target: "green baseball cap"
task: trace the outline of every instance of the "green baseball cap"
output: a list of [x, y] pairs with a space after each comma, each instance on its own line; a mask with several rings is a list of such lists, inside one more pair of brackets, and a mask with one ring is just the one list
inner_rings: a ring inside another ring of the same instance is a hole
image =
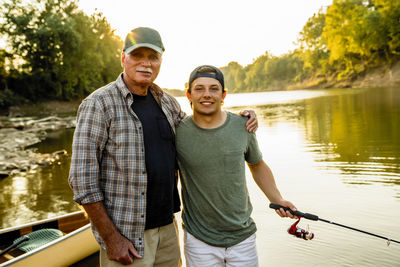
[[127, 55], [134, 50], [141, 47], [147, 47], [161, 54], [165, 51], [161, 38], [160, 34], [155, 30], [151, 28], [145, 27], [139, 27], [132, 30], [126, 36], [124, 45], [123, 50]]

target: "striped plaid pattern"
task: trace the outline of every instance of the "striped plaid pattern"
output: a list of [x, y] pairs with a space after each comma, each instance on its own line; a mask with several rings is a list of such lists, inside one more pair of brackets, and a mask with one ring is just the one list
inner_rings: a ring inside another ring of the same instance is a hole
[[[81, 102], [77, 116], [77, 123], [73, 140], [73, 148], [69, 178], [69, 183], [74, 193], [74, 200], [80, 204], [85, 204], [102, 201], [109, 215], [121, 234], [131, 240], [140, 255], [144, 257], [144, 234], [146, 211], [147, 178], [145, 160], [143, 129], [140, 121], [132, 109], [133, 97], [123, 81], [121, 73], [117, 80], [95, 91]], [[177, 125], [184, 116], [176, 99], [164, 92], [157, 85], [151, 84], [150, 90], [166, 116], [174, 132]], [[92, 226], [95, 238], [104, 249], [105, 245], [97, 230]]]

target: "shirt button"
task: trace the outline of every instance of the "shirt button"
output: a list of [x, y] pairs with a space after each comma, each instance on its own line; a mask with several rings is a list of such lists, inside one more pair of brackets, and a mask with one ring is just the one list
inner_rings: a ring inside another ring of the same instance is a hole
[[146, 174], [146, 171], [141, 172], [144, 174]]
[[143, 192], [140, 194], [144, 195], [146, 193]]
[[142, 214], [141, 217], [144, 218], [144, 214]]

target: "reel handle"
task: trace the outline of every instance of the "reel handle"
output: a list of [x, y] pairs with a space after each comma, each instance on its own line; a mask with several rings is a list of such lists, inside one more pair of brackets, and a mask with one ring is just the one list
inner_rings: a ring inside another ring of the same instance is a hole
[[281, 208], [285, 210], [285, 211], [289, 211], [292, 214], [296, 216], [303, 217], [310, 220], [317, 221], [319, 220], [318, 216], [313, 214], [305, 213], [298, 211], [293, 211], [289, 208], [288, 207], [284, 207], [280, 205], [272, 203], [270, 203], [269, 206], [272, 209], [279, 210]]

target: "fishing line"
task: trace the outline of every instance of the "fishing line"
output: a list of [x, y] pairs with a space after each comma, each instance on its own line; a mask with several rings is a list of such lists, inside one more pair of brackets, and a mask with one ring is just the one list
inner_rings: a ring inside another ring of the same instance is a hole
[[376, 237], [386, 240], [388, 245], [390, 245], [390, 242], [400, 243], [400, 241], [398, 241], [393, 239], [372, 233], [352, 227], [341, 224], [331, 221], [320, 218], [316, 215], [305, 213], [298, 211], [293, 212], [290, 208], [285, 207], [272, 203], [268, 206], [272, 209], [278, 210], [282, 208], [286, 211], [288, 211], [292, 214], [299, 217], [303, 217], [310, 220], [316, 221], [320, 221], [338, 226], [346, 228], [352, 230], [356, 231]]

